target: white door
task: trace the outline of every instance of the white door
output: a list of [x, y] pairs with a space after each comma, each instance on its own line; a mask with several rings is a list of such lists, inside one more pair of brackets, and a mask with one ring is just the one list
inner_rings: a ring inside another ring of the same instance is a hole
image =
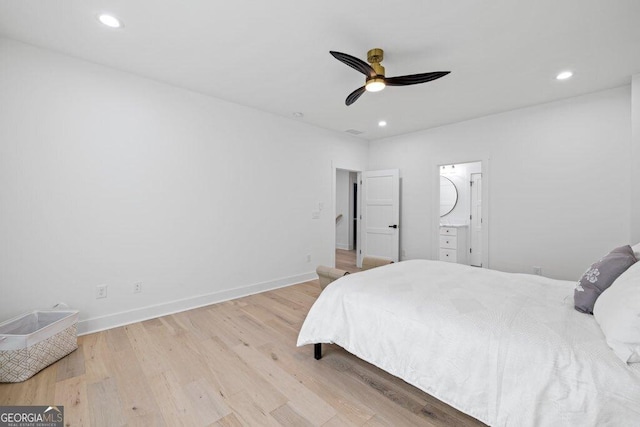
[[471, 173], [471, 203], [470, 238], [470, 265], [475, 266], [482, 267], [482, 173]]
[[362, 210], [362, 173], [358, 171], [356, 180], [357, 184], [356, 211], [357, 211], [356, 220], [356, 256], [357, 254], [356, 262], [356, 266], [361, 269], [362, 265]]
[[366, 256], [379, 256], [389, 258], [396, 263], [399, 259], [399, 170], [369, 171], [362, 173], [361, 197], [362, 215], [361, 244], [358, 258]]

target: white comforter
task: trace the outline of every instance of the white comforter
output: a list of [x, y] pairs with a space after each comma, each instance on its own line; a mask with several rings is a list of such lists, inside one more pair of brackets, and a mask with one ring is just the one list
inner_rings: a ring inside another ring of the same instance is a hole
[[441, 400], [490, 425], [529, 426], [636, 426], [640, 425], [640, 364], [624, 365], [609, 348], [593, 316], [574, 311], [572, 294], [575, 283], [531, 275], [506, 273], [436, 261], [413, 260], [394, 264], [343, 277], [326, 288], [312, 307], [299, 334], [298, 346], [314, 343], [335, 343], [361, 358], [399, 377]]

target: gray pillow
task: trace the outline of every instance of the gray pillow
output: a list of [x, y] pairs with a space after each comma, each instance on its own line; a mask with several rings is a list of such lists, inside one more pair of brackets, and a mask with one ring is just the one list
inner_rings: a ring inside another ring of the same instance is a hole
[[574, 301], [575, 309], [581, 312], [592, 314], [595, 303], [600, 294], [606, 290], [618, 277], [637, 261], [633, 251], [629, 245], [614, 249], [600, 260], [592, 265], [583, 275], [575, 289], [574, 294]]

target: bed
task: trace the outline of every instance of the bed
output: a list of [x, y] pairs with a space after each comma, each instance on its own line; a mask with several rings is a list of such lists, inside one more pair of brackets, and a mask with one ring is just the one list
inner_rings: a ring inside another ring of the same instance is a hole
[[330, 284], [321, 294], [310, 310], [298, 336], [298, 346], [323, 343], [334, 343], [364, 360], [404, 380], [431, 395], [489, 425], [543, 426], [576, 425], [640, 425], [640, 363], [625, 365], [608, 346], [601, 330], [593, 316], [576, 311], [572, 305], [575, 282], [561, 281], [533, 275], [507, 273], [438, 261], [410, 260], [346, 276]]

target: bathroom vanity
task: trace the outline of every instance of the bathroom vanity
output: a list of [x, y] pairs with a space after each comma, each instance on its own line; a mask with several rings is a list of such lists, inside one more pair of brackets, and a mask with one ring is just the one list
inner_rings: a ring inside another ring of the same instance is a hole
[[468, 264], [467, 225], [440, 225], [439, 248], [439, 259], [442, 261], [465, 264]]

